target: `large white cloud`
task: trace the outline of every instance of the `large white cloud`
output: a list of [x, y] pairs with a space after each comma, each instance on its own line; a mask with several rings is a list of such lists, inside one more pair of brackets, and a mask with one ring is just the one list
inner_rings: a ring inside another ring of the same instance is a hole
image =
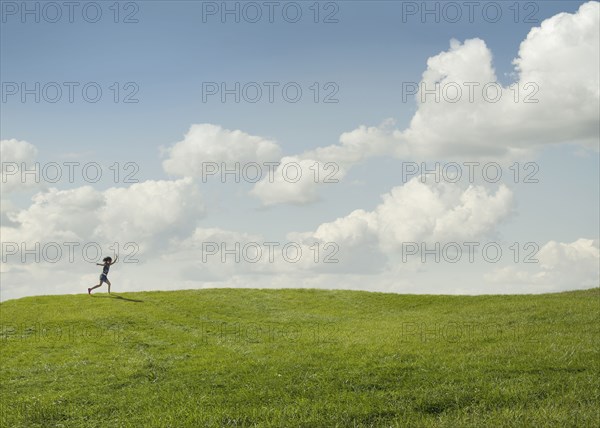
[[[421, 84], [429, 90], [440, 84], [442, 95], [437, 103], [432, 96], [417, 96], [418, 109], [408, 129], [403, 132], [400, 139], [417, 156], [438, 156], [449, 157], [471, 155], [502, 157], [520, 156], [526, 150], [549, 144], [564, 143], [577, 143], [590, 147], [598, 147], [600, 21], [599, 2], [588, 2], [574, 14], [562, 13], [543, 21], [540, 27], [533, 28], [521, 44], [518, 56], [514, 61], [518, 78], [514, 85], [520, 93], [504, 85], [501, 98], [495, 102], [495, 91], [490, 87], [487, 100], [482, 90], [485, 84], [500, 85], [492, 66], [492, 53], [481, 39], [472, 39], [464, 42], [452, 41], [450, 50], [428, 59], [428, 69], [423, 74]], [[443, 88], [450, 89], [457, 83], [464, 93], [458, 102], [454, 102], [454, 93], [444, 96]], [[468, 98], [465, 82], [475, 82], [473, 102]]]
[[274, 141], [257, 136], [250, 135], [239, 130], [229, 130], [213, 124], [193, 124], [183, 140], [164, 150], [167, 157], [163, 162], [163, 169], [170, 174], [181, 176], [202, 176], [206, 163], [211, 162], [219, 164], [224, 163], [229, 169], [238, 162], [242, 164], [252, 162], [270, 162], [278, 160], [281, 154], [279, 146]]
[[[370, 157], [388, 155], [403, 159], [426, 161], [450, 160], [467, 161], [492, 160], [504, 163], [531, 158], [538, 149], [551, 144], [573, 143], [597, 150], [599, 140], [600, 92], [600, 3], [593, 1], [582, 5], [575, 14], [562, 13], [543, 21], [539, 27], [532, 28], [525, 40], [521, 43], [518, 55], [514, 61], [516, 79], [512, 85], [502, 85], [498, 80], [492, 63], [493, 55], [483, 40], [477, 38], [450, 42], [450, 49], [429, 58], [420, 82], [415, 82], [415, 87], [433, 90], [432, 95], [420, 90], [416, 96], [417, 110], [405, 130], [394, 129], [389, 119], [377, 127], [362, 126], [341, 136], [340, 143], [290, 157], [321, 162], [337, 162], [340, 167], [339, 179], [354, 165]], [[307, 203], [318, 200], [318, 183], [307, 181], [295, 186], [283, 186], [279, 183], [268, 183], [264, 179], [254, 187], [253, 193], [267, 205], [279, 203]]]
[[456, 185], [445, 183], [422, 183], [419, 178], [414, 178], [402, 186], [397, 186], [382, 197], [383, 201], [372, 211], [356, 210], [344, 217], [320, 225], [315, 231], [296, 235], [299, 239], [323, 242], [334, 242], [339, 246], [341, 259], [345, 266], [363, 266], [366, 271], [374, 265], [383, 266], [375, 261], [390, 256], [393, 260], [402, 251], [403, 245], [413, 243], [436, 243], [478, 241], [493, 235], [498, 224], [510, 215], [513, 203], [513, 193], [503, 184], [493, 193], [480, 186], [472, 186], [462, 189]]
[[112, 188], [103, 192], [106, 203], [98, 213], [99, 225], [95, 228], [94, 233], [99, 236], [114, 236], [131, 239], [144, 240], [154, 240], [158, 237], [162, 237], [166, 233], [187, 232], [196, 220], [204, 211], [204, 205], [198, 192], [190, 179], [183, 179], [174, 181], [147, 181], [126, 187]]
[[592, 1], [582, 5], [576, 14], [562, 13], [542, 22], [541, 27], [533, 28], [520, 46], [519, 55], [514, 61], [521, 82], [538, 82], [540, 86], [540, 106], [522, 119], [521, 126], [528, 123], [530, 127], [541, 130], [538, 141], [550, 143], [557, 142], [574, 142], [598, 149], [598, 133], [600, 86], [599, 82], [600, 66], [599, 62], [600, 42], [600, 2]]
[[[514, 87], [519, 89], [519, 94], [505, 85], [499, 102], [484, 99], [482, 89], [485, 84], [499, 84], [492, 66], [492, 53], [481, 39], [471, 39], [462, 44], [453, 40], [450, 50], [428, 59], [428, 69], [423, 74], [421, 84], [431, 90], [437, 81], [442, 89], [454, 83], [476, 82], [479, 86], [474, 90], [474, 102], [470, 101], [466, 93], [455, 103], [447, 101], [453, 96], [443, 97], [436, 103], [430, 95], [422, 103], [422, 97], [417, 97], [418, 109], [408, 129], [402, 133], [401, 142], [407, 144], [411, 153], [420, 156], [440, 156], [447, 157], [471, 155], [502, 157], [518, 156], [530, 149], [548, 144], [565, 143], [579, 143], [589, 147], [598, 148], [599, 95], [600, 5], [597, 1], [584, 4], [575, 14], [562, 13], [543, 21], [539, 27], [532, 28], [520, 47], [517, 58], [513, 61], [517, 77]], [[489, 96], [494, 98], [494, 90], [489, 90]]]
[[26, 243], [29, 249], [34, 248], [35, 243], [42, 245], [52, 242], [59, 243], [63, 248], [65, 242], [90, 243], [98, 243], [105, 251], [112, 243], [118, 243], [121, 250], [126, 242], [132, 242], [139, 246], [140, 253], [147, 253], [151, 249], [157, 250], [165, 246], [167, 237], [189, 233], [198, 217], [204, 212], [201, 200], [190, 178], [173, 181], [146, 181], [123, 188], [110, 188], [104, 191], [99, 191], [89, 186], [66, 190], [60, 190], [53, 188], [35, 195], [28, 209], [16, 210], [8, 215], [13, 224], [2, 228], [2, 242], [16, 242], [22, 250], [21, 243]]

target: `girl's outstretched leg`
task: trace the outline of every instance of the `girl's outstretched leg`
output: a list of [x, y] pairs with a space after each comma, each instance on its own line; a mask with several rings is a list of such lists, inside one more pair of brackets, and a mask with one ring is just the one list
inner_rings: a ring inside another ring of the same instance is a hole
[[110, 289], [111, 285], [110, 281], [107, 280], [106, 282], [108, 286], [108, 294], [110, 294]]
[[93, 287], [89, 288], [88, 289], [88, 294], [91, 294], [91, 291], [101, 286], [102, 284], [102, 282], [99, 282], [101, 283]]

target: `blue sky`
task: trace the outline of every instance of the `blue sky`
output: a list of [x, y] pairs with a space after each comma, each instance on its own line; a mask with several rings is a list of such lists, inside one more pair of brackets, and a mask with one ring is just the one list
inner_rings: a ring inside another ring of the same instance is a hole
[[[450, 41], [483, 40], [499, 83], [505, 86], [519, 80], [512, 62], [532, 28], [560, 13], [575, 14], [584, 2], [565, 1], [519, 2], [519, 22], [514, 23], [514, 2], [500, 2], [503, 14], [497, 23], [487, 22], [478, 9], [471, 24], [465, 16], [456, 23], [421, 22], [417, 14], [402, 18], [407, 3], [421, 7], [421, 2], [362, 1], [320, 2], [320, 19], [333, 10], [338, 23], [313, 23], [313, 2], [297, 2], [304, 15], [298, 23], [288, 23], [277, 9], [272, 24], [265, 17], [257, 23], [222, 21], [216, 15], [202, 16], [208, 3], [221, 7], [221, 2], [146, 1], [121, 4], [119, 20], [132, 10], [137, 23], [113, 22], [112, 2], [100, 2], [103, 14], [97, 23], [88, 23], [76, 10], [72, 24], [65, 17], [56, 23], [20, 19], [20, 10], [13, 16], [3, 1], [0, 72], [2, 83], [69, 82], [97, 82], [104, 90], [99, 103], [85, 102], [76, 90], [74, 103], [67, 102], [65, 93], [58, 103], [21, 101], [18, 95], [6, 96], [1, 105], [2, 141], [17, 140], [36, 146], [35, 162], [94, 161], [104, 166], [131, 161], [139, 165], [138, 179], [172, 181], [195, 174], [165, 170], [163, 163], [174, 144], [187, 141], [184, 137], [193, 124], [210, 124], [276, 142], [282, 156], [295, 156], [339, 143], [340, 135], [364, 126], [377, 127], [391, 117], [398, 132], [407, 129], [420, 106], [413, 100], [402, 102], [402, 82], [420, 82], [431, 58], [451, 49]], [[252, 183], [203, 183], [193, 176], [194, 186], [201, 196], [189, 203], [203, 208], [202, 215], [192, 216], [188, 226], [165, 230], [164, 241], [149, 244], [143, 260], [151, 264], [177, 253], [167, 242], [186, 239], [195, 228], [214, 228], [282, 240], [290, 233], [313, 231], [358, 209], [372, 212], [392, 188], [403, 185], [400, 172], [401, 162], [447, 161], [446, 151], [461, 153], [455, 161], [480, 161], [480, 152], [471, 153], [448, 138], [447, 149], [422, 155], [418, 149], [402, 154], [380, 153], [345, 166], [341, 183], [319, 186], [317, 199], [290, 203], [264, 204], [264, 199], [250, 195]], [[505, 183], [512, 192], [511, 206], [475, 239], [537, 242], [540, 248], [552, 241], [564, 244], [561, 251], [580, 239], [589, 240], [592, 268], [598, 247], [599, 191], [597, 135], [581, 129], [592, 121], [580, 117], [561, 126], [562, 133], [548, 143], [533, 119], [521, 123], [526, 140], [535, 140], [523, 156], [497, 157], [506, 174], [512, 163], [538, 162], [540, 184]], [[568, 285], [561, 280], [519, 286], [515, 279], [504, 285], [478, 286], [478, 269], [472, 271], [438, 290], [416, 275], [407, 286], [376, 285], [378, 278], [348, 281], [348, 288], [381, 289], [398, 292], [431, 292], [542, 291], [589, 285], [590, 276]], [[223, 104], [216, 95], [202, 101], [203, 82], [227, 83], [298, 82], [304, 93], [299, 103], [287, 103], [277, 91], [275, 102], [234, 103], [231, 97]], [[96, 276], [72, 266], [67, 266], [59, 284], [40, 287], [32, 270], [54, 268], [14, 262], [3, 273], [4, 296], [77, 291]], [[26, 186], [3, 194], [3, 220], [11, 218], [11, 237], [21, 237], [34, 204], [30, 197], [53, 186]], [[218, 284], [198, 278], [177, 279], [176, 271], [167, 287], [238, 286], [245, 274], [233, 271], [221, 274]], [[548, 76], [568, 76], [570, 69], [595, 71], [599, 64], [596, 56], [580, 55], [581, 65], [549, 59], [558, 69], [545, 70]], [[338, 86], [338, 103], [314, 103], [309, 87], [316, 81], [321, 88], [330, 81]], [[127, 81], [136, 84], [138, 103], [112, 102], [111, 83], [118, 82], [123, 97]], [[130, 275], [120, 272], [124, 289], [144, 289], [132, 265]], [[517, 126], [506, 137], [491, 129], [489, 137], [501, 147], [512, 145]], [[597, 82], [591, 79], [591, 96], [574, 102], [598, 109]], [[558, 117], [566, 116], [559, 101], [545, 102], [542, 90], [540, 104]], [[103, 180], [91, 186], [101, 193], [130, 185]], [[72, 232], [83, 242], [98, 238], [91, 224], [86, 232]], [[74, 191], [87, 183], [80, 180], [74, 183], [59, 183], [54, 188]], [[318, 270], [310, 275], [311, 284], [327, 287], [330, 277], [320, 282]], [[293, 280], [268, 280], [262, 281], [267, 286], [294, 285]], [[529, 53], [531, 71], [548, 65]], [[597, 21], [582, 36], [594, 48], [590, 35], [598, 32]], [[547, 43], [566, 43], [555, 52], [568, 52], [568, 42], [558, 38]], [[115, 210], [115, 200], [108, 200], [98, 210]], [[31, 277], [14, 275], [9, 269], [28, 271]], [[492, 195], [499, 186], [480, 183]], [[26, 235], [33, 243], [51, 238]], [[332, 281], [342, 289], [345, 276]], [[562, 277], [553, 266], [545, 273]], [[528, 12], [537, 23], [522, 21]], [[204, 143], [190, 140], [186, 144], [192, 148]], [[120, 241], [120, 236], [103, 237], [110, 241]], [[563, 85], [567, 97], [575, 91]], [[469, 129], [469, 121], [454, 126]], [[587, 143], [575, 142], [582, 134]], [[480, 266], [482, 272], [496, 267]], [[184, 264], [175, 270], [189, 271]], [[16, 217], [22, 211], [20, 227]], [[181, 226], [181, 217], [172, 219]], [[338, 269], [345, 275], [343, 262]]]

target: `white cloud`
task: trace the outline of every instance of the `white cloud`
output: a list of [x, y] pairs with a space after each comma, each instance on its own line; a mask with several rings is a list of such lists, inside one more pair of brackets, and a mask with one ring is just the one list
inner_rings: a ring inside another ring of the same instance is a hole
[[380, 156], [388, 154], [391, 146], [395, 145], [394, 136], [394, 121], [391, 119], [386, 119], [379, 127], [372, 127], [362, 126], [352, 131], [342, 133], [339, 139], [340, 144], [315, 149], [304, 153], [301, 158], [317, 159], [323, 162], [336, 162], [345, 168], [371, 157]]
[[164, 150], [167, 157], [163, 162], [163, 167], [166, 172], [175, 175], [200, 177], [207, 162], [213, 162], [219, 164], [224, 163], [229, 170], [237, 162], [242, 164], [252, 162], [258, 163], [276, 161], [280, 156], [280, 149], [276, 142], [257, 136], [250, 135], [239, 130], [229, 130], [213, 124], [193, 124], [183, 140]]
[[166, 233], [186, 232], [200, 215], [204, 213], [204, 207], [199, 194], [190, 178], [173, 181], [147, 181], [126, 187], [108, 189], [103, 192], [106, 202], [98, 213], [99, 225], [95, 229], [94, 233], [98, 236], [117, 236], [121, 239], [138, 240], [154, 240]]
[[1, 181], [2, 179], [1, 189], [4, 194], [28, 188], [32, 188], [38, 186], [33, 175], [28, 173], [24, 178], [22, 174], [23, 166], [28, 170], [32, 170], [32, 165], [38, 153], [37, 149], [34, 145], [27, 142], [15, 139], [0, 140], [0, 158], [2, 162]]
[[560, 13], [542, 22], [541, 26], [532, 29], [525, 40], [520, 44], [519, 57], [513, 60], [522, 82], [538, 82], [540, 86], [540, 106], [522, 119], [522, 126], [528, 122], [531, 127], [540, 129], [541, 133], [539, 140], [547, 143], [570, 141], [598, 150], [598, 133], [600, 86], [600, 66], [599, 62], [600, 42], [600, 2], [591, 1], [582, 5], [575, 14]]
[[203, 211], [199, 196], [190, 178], [173, 181], [147, 181], [124, 188], [110, 188], [104, 191], [99, 191], [89, 186], [66, 190], [50, 189], [46, 192], [40, 192], [32, 198], [32, 203], [28, 208], [8, 214], [13, 226], [2, 227], [3, 242], [27, 243], [30, 249], [37, 241], [42, 245], [51, 242], [57, 242], [62, 246], [64, 242], [97, 243], [106, 251], [111, 243], [119, 243], [121, 250], [126, 242], [132, 242], [140, 246], [140, 253], [145, 253], [151, 248], [156, 250], [166, 245], [166, 237], [179, 234], [187, 234]]
[[345, 175], [345, 171], [339, 167], [339, 163], [331, 162], [321, 162], [311, 159], [307, 159], [296, 156], [286, 156], [281, 159], [279, 164], [274, 170], [272, 175], [265, 174], [264, 178], [255, 185], [250, 193], [260, 199], [264, 206], [268, 206], [283, 203], [301, 205], [316, 201], [318, 198], [317, 187], [320, 183], [327, 182], [333, 183], [338, 181]]
[[527, 270], [523, 263], [520, 267], [514, 266], [507, 266], [495, 269], [484, 277], [489, 283], [505, 286], [508, 292], [526, 287], [529, 292], [557, 291], [571, 289], [598, 287], [600, 278], [600, 249], [598, 240], [580, 238], [572, 243], [563, 243], [552, 241], [547, 243], [535, 254], [528, 253], [536, 263], [529, 264]]
[[[318, 201], [318, 187], [323, 184], [338, 183], [353, 165], [370, 157], [383, 155], [390, 150], [390, 145], [393, 140], [389, 135], [393, 120], [387, 120], [379, 127], [368, 127], [362, 126], [358, 129], [341, 135], [339, 145], [332, 145], [305, 152], [297, 156], [287, 156], [282, 158], [272, 177], [266, 176], [253, 187], [251, 194], [259, 198], [265, 207], [283, 203], [302, 205]], [[295, 174], [296, 164], [301, 171], [301, 177], [297, 182]]]
[[[388, 257], [395, 258], [401, 251], [404, 244], [413, 243], [454, 242], [477, 241], [493, 234], [498, 223], [507, 218], [511, 212], [513, 199], [512, 192], [502, 184], [494, 194], [479, 186], [473, 186], [463, 189], [454, 184], [442, 183], [423, 183], [418, 178], [414, 178], [404, 185], [393, 188], [390, 193], [383, 195], [383, 202], [372, 211], [356, 210], [346, 216], [321, 225], [313, 232], [298, 234], [304, 240], [314, 239], [320, 242], [335, 242], [340, 248], [340, 258], [346, 267], [360, 265], [368, 270], [376, 260]], [[380, 267], [382, 263], [374, 263]]]
[[36, 157], [38, 152], [35, 146], [25, 141], [13, 139], [0, 141], [0, 153], [3, 162], [31, 162]]
[[90, 185], [70, 190], [59, 190], [53, 187], [46, 192], [40, 192], [33, 196], [32, 203], [28, 208], [9, 215], [10, 220], [19, 225], [14, 228], [7, 228], [3, 231], [8, 241], [13, 241], [18, 237], [24, 242], [41, 242], [52, 240], [77, 241], [89, 237], [97, 218], [96, 210], [104, 205], [105, 201], [101, 192], [94, 190]]

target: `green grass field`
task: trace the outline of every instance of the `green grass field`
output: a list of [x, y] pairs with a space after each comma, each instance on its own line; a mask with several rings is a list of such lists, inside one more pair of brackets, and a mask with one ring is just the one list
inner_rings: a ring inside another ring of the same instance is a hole
[[407, 426], [474, 427], [515, 426], [596, 427], [600, 425], [599, 398], [600, 288], [590, 290], [540, 295], [498, 296], [453, 296], [403, 295], [349, 291], [217, 289], [190, 291], [54, 296], [24, 298], [0, 303], [1, 345], [1, 427], [193, 427], [216, 426], [304, 427], [368, 427]]

